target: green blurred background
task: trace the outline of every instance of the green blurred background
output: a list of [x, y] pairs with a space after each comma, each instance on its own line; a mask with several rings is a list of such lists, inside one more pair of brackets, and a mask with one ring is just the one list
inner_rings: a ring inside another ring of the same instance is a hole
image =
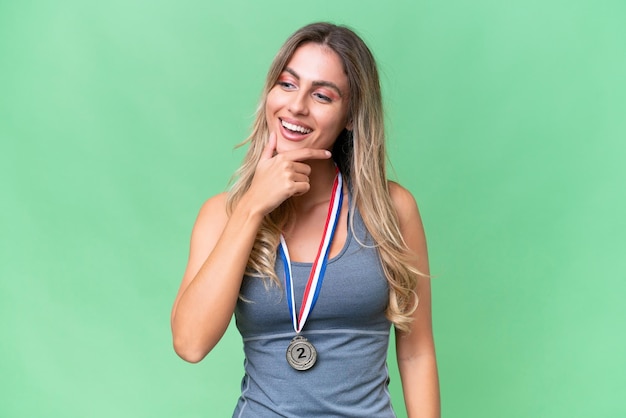
[[[379, 61], [387, 110], [390, 157], [396, 178], [417, 196], [427, 230], [433, 275], [434, 313], [444, 417], [626, 417], [626, 317], [625, 194], [626, 121], [626, 4], [623, 0], [323, 1], [157, 1], [0, 0], [0, 399], [0, 417], [227, 417], [233, 412], [243, 371], [241, 341], [234, 327], [202, 364], [190, 365], [177, 358], [171, 347], [168, 314], [186, 263], [189, 234], [203, 200], [225, 189], [244, 152], [232, 149], [247, 133], [267, 69], [280, 44], [298, 27], [318, 19], [351, 25], [368, 43]], [[391, 353], [392, 393], [399, 417], [405, 417], [397, 371]]]

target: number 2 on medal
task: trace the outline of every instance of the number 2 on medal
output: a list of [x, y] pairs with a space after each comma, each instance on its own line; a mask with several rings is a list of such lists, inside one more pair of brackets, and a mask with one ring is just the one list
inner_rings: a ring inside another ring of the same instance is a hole
[[305, 351], [306, 350], [302, 347], [297, 348], [298, 353], [299, 351], [298, 358], [299, 359], [303, 359], [307, 357], [304, 353]]

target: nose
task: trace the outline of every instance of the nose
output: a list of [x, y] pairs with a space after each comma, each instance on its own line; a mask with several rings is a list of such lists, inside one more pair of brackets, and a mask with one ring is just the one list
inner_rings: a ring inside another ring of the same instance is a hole
[[295, 115], [308, 115], [307, 94], [303, 89], [299, 91], [292, 92], [292, 96], [288, 106], [288, 110]]

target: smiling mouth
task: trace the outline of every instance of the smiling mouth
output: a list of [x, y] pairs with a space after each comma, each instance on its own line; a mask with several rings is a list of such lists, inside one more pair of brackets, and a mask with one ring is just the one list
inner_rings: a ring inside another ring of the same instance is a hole
[[312, 129], [305, 128], [305, 127], [290, 123], [280, 119], [281, 125], [286, 129], [293, 132], [301, 134], [308, 134], [312, 132]]

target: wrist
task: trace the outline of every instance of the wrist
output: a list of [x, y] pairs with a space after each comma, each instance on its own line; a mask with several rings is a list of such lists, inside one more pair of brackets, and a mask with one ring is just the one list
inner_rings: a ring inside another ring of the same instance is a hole
[[250, 196], [246, 192], [241, 198], [234, 209], [234, 213], [238, 213], [245, 218], [252, 221], [257, 221], [260, 223], [263, 219], [266, 213], [256, 199]]

